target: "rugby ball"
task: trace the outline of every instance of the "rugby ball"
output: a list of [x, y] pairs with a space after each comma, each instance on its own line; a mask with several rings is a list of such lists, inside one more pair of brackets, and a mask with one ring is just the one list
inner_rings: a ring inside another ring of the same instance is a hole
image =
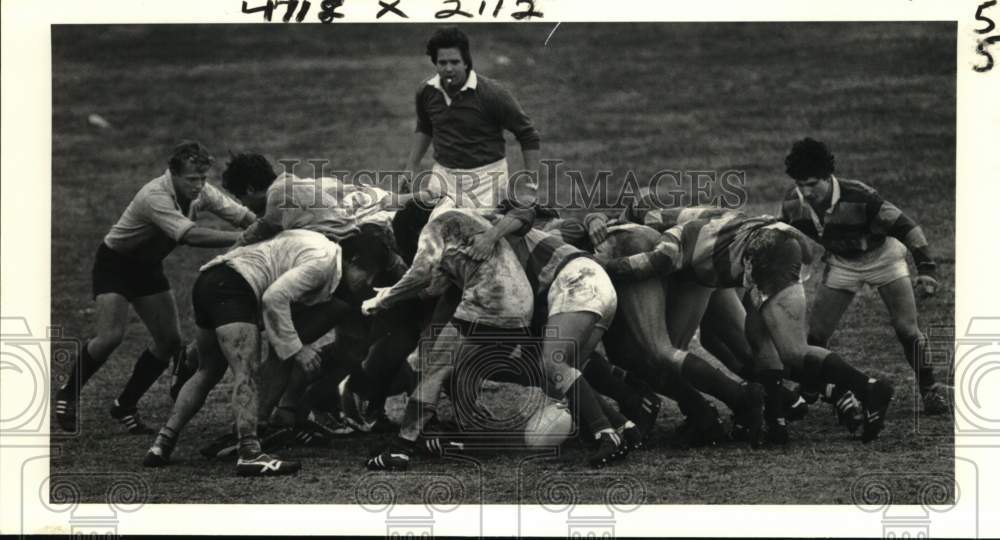
[[553, 447], [562, 444], [573, 432], [573, 420], [568, 408], [563, 402], [554, 402], [539, 409], [528, 419], [525, 429], [525, 442], [527, 446], [532, 448]]

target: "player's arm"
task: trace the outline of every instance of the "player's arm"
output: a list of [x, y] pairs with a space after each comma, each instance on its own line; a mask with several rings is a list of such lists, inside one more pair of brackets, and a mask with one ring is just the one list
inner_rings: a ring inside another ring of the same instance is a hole
[[232, 245], [240, 233], [236, 231], [224, 231], [200, 226], [179, 211], [171, 198], [166, 195], [153, 195], [146, 199], [144, 209], [147, 218], [167, 235], [177, 243], [197, 247], [206, 247], [210, 248], [225, 247]]
[[918, 276], [915, 284], [926, 294], [934, 294], [937, 286], [936, 263], [933, 258], [928, 242], [921, 227], [892, 203], [879, 198], [874, 218], [871, 222], [873, 232], [881, 232], [897, 239], [904, 243], [912, 255], [917, 268]]
[[[268, 189], [264, 214], [243, 231], [236, 245], [248, 245], [269, 239], [283, 230], [282, 221], [282, 205], [284, 198], [290, 196], [291, 188]], [[274, 183], [283, 182], [288, 173], [282, 173]]]
[[205, 210], [214, 214], [229, 223], [235, 227], [244, 228], [250, 225], [256, 221], [257, 217], [253, 212], [241, 204], [233, 200], [225, 195], [213, 186], [206, 184], [204, 188], [199, 196], [199, 200], [203, 202]]
[[504, 202], [509, 209], [499, 221], [495, 223], [491, 229], [476, 239], [467, 254], [474, 260], [483, 261], [490, 255], [499, 240], [511, 234], [523, 235], [533, 226], [535, 218], [535, 208], [540, 166], [540, 138], [537, 131], [514, 97], [502, 87], [486, 89], [481, 95], [484, 107], [498, 122], [503, 128], [514, 134], [521, 147], [524, 168], [509, 176]]
[[618, 282], [631, 282], [640, 281], [657, 276], [664, 276], [678, 270], [681, 265], [681, 253], [680, 228], [676, 227], [661, 236], [660, 240], [652, 250], [625, 257], [613, 259], [604, 265], [609, 277]]
[[[324, 255], [298, 265], [279, 276], [264, 292], [261, 299], [263, 320], [269, 341], [281, 359], [287, 359], [297, 354], [304, 347], [292, 322], [291, 304], [303, 298], [308, 294], [328, 285], [331, 279], [330, 272], [337, 272], [335, 257]], [[333, 276], [338, 282], [340, 275]]]
[[226, 231], [198, 226], [190, 228], [179, 240], [180, 244], [196, 247], [215, 248], [232, 246], [237, 240], [242, 232], [238, 231]]
[[[428, 224], [421, 233], [418, 243], [418, 248], [411, 266], [396, 284], [379, 292], [376, 297], [365, 302], [362, 308], [364, 312], [369, 313], [389, 308], [405, 300], [416, 297], [426, 290], [435, 280], [435, 272], [441, 262], [444, 250], [443, 238], [437, 226], [438, 221], [434, 221]], [[428, 292], [423, 295], [429, 296]]]

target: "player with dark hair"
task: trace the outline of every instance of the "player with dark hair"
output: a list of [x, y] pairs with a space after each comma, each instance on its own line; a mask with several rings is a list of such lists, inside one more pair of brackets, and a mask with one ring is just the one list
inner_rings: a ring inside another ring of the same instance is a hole
[[[495, 81], [482, 76], [473, 70], [468, 37], [454, 26], [437, 30], [427, 42], [426, 52], [438, 73], [420, 85], [416, 95], [417, 126], [407, 164], [410, 173], [411, 191], [436, 202], [436, 210], [432, 217], [449, 208], [473, 208], [493, 212], [505, 200], [513, 207], [469, 248], [468, 255], [476, 260], [484, 260], [502, 237], [531, 225], [538, 181], [540, 138], [531, 121], [508, 90]], [[525, 170], [510, 178], [505, 153], [504, 130], [514, 134], [521, 146]], [[420, 166], [420, 162], [432, 142], [434, 146], [434, 164], [430, 174], [422, 173], [413, 178]]]
[[800, 277], [802, 264], [811, 261], [805, 237], [795, 229], [769, 216], [751, 218], [732, 210], [721, 217], [709, 220], [696, 219], [678, 224], [664, 232], [653, 249], [630, 256], [611, 259], [605, 266], [609, 274], [618, 281], [639, 281], [675, 273], [686, 274], [702, 287], [713, 288], [743, 286], [746, 290], [744, 303], [747, 309], [746, 329], [763, 386], [768, 397], [765, 409], [770, 441], [781, 444], [788, 440], [783, 408], [778, 387], [787, 370], [789, 377], [804, 384], [833, 383], [852, 391], [860, 398], [865, 411], [861, 438], [864, 443], [874, 440], [884, 426], [885, 414], [893, 395], [893, 388], [888, 382], [868, 377], [831, 351], [806, 344], [805, 294]]
[[198, 334], [199, 366], [197, 372], [181, 389], [171, 415], [144, 459], [144, 466], [157, 467], [167, 465], [181, 430], [201, 407], [209, 391], [220, 381], [228, 366], [232, 368], [236, 377], [233, 400], [239, 443], [236, 474], [256, 476], [293, 474], [300, 468], [297, 462], [284, 461], [263, 453], [257, 431], [258, 409], [258, 377], [260, 357], [260, 340], [259, 320], [263, 321], [269, 343], [280, 359], [308, 366], [308, 372], [318, 372], [320, 360], [316, 350], [302, 342], [291, 316], [292, 303], [313, 305], [328, 301], [342, 287], [356, 293], [369, 289], [374, 275], [389, 262], [388, 249], [372, 238], [357, 238], [342, 247], [313, 231], [291, 230], [283, 232], [271, 240], [234, 249], [204, 265], [192, 293]]
[[[927, 341], [918, 324], [914, 290], [927, 297], [937, 291], [936, 266], [922, 228], [894, 205], [881, 197], [875, 189], [858, 181], [834, 177], [836, 159], [824, 143], [807, 137], [795, 143], [785, 160], [786, 172], [797, 184], [788, 193], [781, 206], [781, 220], [800, 230], [825, 248], [825, 267], [809, 319], [809, 343], [825, 347], [855, 295], [866, 285], [877, 290], [888, 310], [891, 322], [906, 358], [915, 373], [925, 414], [940, 414], [950, 411], [949, 387], [936, 381], [932, 366], [928, 364]], [[918, 273], [911, 286], [906, 257], [907, 250], [912, 254]], [[827, 389], [835, 399], [844, 389]]]
[[[445, 328], [439, 332], [427, 354], [417, 387], [409, 400], [398, 438], [388, 449], [367, 461], [369, 469], [407, 469], [414, 444], [428, 419], [434, 415], [441, 388], [462, 358], [472, 358], [482, 345], [477, 341], [478, 333], [489, 328], [492, 345], [500, 335], [511, 348], [530, 337], [534, 291], [510, 244], [498, 242], [492, 255], [481, 263], [466, 254], [475, 237], [490, 229], [489, 222], [470, 211], [453, 209], [444, 211], [424, 227], [419, 236], [419, 246], [409, 271], [393, 287], [385, 289], [362, 306], [366, 313], [376, 312], [411, 297], [433, 297], [444, 292], [453, 281], [462, 287], [461, 300]], [[559, 340], [543, 339], [542, 360], [547, 379], [572, 402], [571, 409], [579, 414], [578, 423], [599, 441], [597, 449], [587, 460], [594, 466], [601, 466], [624, 455], [627, 448], [605, 414], [596, 395], [575, 367], [574, 355], [584, 359], [600, 337], [599, 324], [614, 315], [613, 287], [608, 283], [603, 294], [579, 295], [578, 300], [585, 296], [591, 300], [586, 314], [569, 305], [575, 303], [566, 298], [560, 306], [572, 311], [553, 314], [547, 322], [560, 328]], [[406, 220], [408, 213], [421, 213], [417, 205], [411, 205], [397, 213], [397, 219]], [[576, 347], [564, 347], [572, 339]]]
[[123, 339], [128, 320], [129, 306], [134, 308], [152, 335], [154, 346], [143, 351], [136, 362], [133, 374], [111, 408], [111, 416], [122, 422], [130, 433], [152, 433], [137, 414], [137, 403], [174, 358], [175, 367], [181, 365], [182, 344], [176, 305], [162, 262], [178, 244], [215, 248], [233, 245], [240, 232], [204, 228], [194, 223], [203, 212], [214, 213], [236, 227], [246, 227], [256, 219], [253, 212], [231, 200], [206, 181], [214, 157], [198, 142], [185, 142], [174, 148], [164, 173], [141, 188], [98, 247], [93, 270], [93, 291], [96, 302], [96, 335], [84, 345], [66, 384], [56, 392], [54, 409], [57, 422], [66, 431], [76, 427], [79, 392], [84, 385], [104, 364]]

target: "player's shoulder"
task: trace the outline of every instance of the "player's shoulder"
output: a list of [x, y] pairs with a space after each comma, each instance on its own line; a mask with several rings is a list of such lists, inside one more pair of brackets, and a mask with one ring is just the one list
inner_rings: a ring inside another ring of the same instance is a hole
[[840, 186], [842, 199], [859, 199], [863, 200], [873, 198], [879, 196], [877, 189], [867, 184], [857, 180], [849, 179], [844, 179], [838, 178], [837, 180]]
[[797, 186], [793, 185], [786, 190], [783, 198], [783, 202], [792, 202], [796, 203], [800, 202]]
[[303, 229], [291, 229], [283, 231], [274, 237], [276, 240], [283, 239], [287, 241], [291, 241], [309, 248], [318, 250], [324, 256], [334, 256], [340, 253], [340, 246], [319, 232]]
[[165, 206], [174, 206], [174, 196], [170, 178], [168, 172], [147, 182], [137, 191], [133, 197], [133, 204], [138, 204], [142, 206], [159, 208]]
[[438, 91], [434, 88], [432, 81], [439, 75], [432, 75], [421, 80], [421, 81], [416, 87], [414, 91], [415, 95], [419, 97], [423, 96], [428, 93]]
[[506, 84], [502, 81], [481, 75], [477, 71], [476, 75], [477, 81], [477, 91], [482, 96], [497, 98], [502, 96], [506, 97], [512, 95]]

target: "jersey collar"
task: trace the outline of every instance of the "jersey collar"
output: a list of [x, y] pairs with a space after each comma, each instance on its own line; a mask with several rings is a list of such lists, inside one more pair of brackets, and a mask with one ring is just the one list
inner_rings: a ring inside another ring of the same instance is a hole
[[[444, 89], [441, 83], [441, 79], [439, 73], [427, 81], [427, 85], [434, 87], [443, 95], [447, 105], [451, 105], [451, 98]], [[458, 93], [468, 90], [476, 90], [478, 86], [478, 78], [474, 70], [470, 70], [466, 82]]]

